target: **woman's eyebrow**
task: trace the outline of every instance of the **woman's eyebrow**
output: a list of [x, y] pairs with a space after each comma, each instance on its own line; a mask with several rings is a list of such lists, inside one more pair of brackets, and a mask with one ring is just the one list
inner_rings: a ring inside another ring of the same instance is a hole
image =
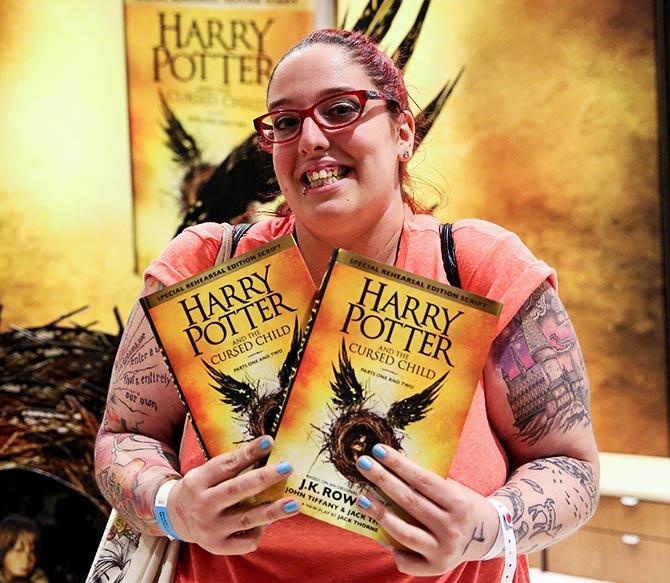
[[[317, 94], [316, 102], [317, 102], [326, 97], [340, 93], [356, 90], [350, 86], [341, 86], [339, 87], [333, 87], [323, 90]], [[268, 110], [271, 111], [275, 110], [291, 102], [291, 98], [282, 98], [268, 103]]]

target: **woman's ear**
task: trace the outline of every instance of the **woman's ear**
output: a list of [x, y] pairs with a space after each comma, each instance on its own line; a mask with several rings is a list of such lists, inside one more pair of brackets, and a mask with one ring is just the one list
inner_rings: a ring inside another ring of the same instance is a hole
[[403, 161], [407, 161], [414, 151], [415, 125], [415, 120], [410, 110], [404, 110], [397, 120], [398, 124], [397, 128], [398, 146], [399, 149], [398, 154]]

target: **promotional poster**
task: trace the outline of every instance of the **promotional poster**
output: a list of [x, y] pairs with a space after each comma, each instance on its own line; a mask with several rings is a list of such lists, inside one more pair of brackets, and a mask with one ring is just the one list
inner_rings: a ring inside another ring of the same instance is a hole
[[158, 2], [147, 0], [125, 0], [125, 25], [133, 196], [133, 206], [136, 268], [140, 273], [172, 238], [189, 206], [195, 202], [194, 191], [213, 174], [215, 167], [228, 153], [254, 133], [251, 119], [265, 112], [265, 92], [269, 77], [278, 59], [287, 49], [312, 30], [314, 13], [311, 0], [280, 2], [270, 0], [228, 3], [222, 0], [190, 2]]

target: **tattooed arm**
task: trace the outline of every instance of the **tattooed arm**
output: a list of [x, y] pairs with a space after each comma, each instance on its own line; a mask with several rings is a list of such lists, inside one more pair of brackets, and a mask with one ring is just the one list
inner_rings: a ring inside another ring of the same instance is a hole
[[[112, 505], [139, 531], [156, 536], [164, 535], [154, 518], [154, 499], [161, 484], [170, 479], [178, 479], [168, 498], [168, 513], [174, 529], [182, 540], [195, 543], [215, 554], [245, 554], [256, 548], [265, 527], [273, 522], [294, 516], [299, 511], [299, 503], [291, 498], [282, 498], [270, 504], [240, 506], [238, 503], [285, 479], [292, 469], [286, 461], [247, 471], [270, 452], [273, 445], [271, 437], [263, 436], [240, 448], [217, 456], [180, 476], [175, 448], [182, 434], [186, 412], [179, 398], [143, 310], [137, 304], [131, 314], [114, 364], [105, 414], [96, 442], [96, 477], [101, 491]], [[143, 296], [159, 289], [160, 285], [150, 278], [143, 292]]]
[[546, 547], [574, 531], [588, 519], [596, 508], [598, 496], [599, 465], [589, 408], [589, 385], [582, 355], [573, 327], [555, 290], [547, 283], [543, 283], [531, 296], [495, 341], [485, 372], [487, 408], [492, 425], [507, 448], [513, 472], [508, 482], [493, 495], [509, 508], [512, 514], [519, 552], [526, 553]]
[[[95, 455], [96, 477], [100, 490], [107, 499], [138, 530], [154, 535], [162, 535], [154, 519], [153, 504], [157, 488], [170, 477], [179, 477], [175, 448], [183, 428], [185, 413], [148, 321], [138, 302], [131, 312], [113, 367], [105, 413], [97, 439]], [[162, 285], [150, 278], [141, 295], [146, 295], [159, 289]]]

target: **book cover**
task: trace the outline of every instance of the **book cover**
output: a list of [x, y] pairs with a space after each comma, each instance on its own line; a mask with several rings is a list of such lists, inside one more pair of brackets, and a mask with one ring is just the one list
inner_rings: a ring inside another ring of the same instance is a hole
[[334, 256], [316, 300], [299, 363], [279, 424], [275, 445], [268, 461], [289, 459], [295, 470], [286, 483], [260, 496], [268, 502], [288, 493], [300, 500], [302, 513], [391, 545], [396, 543], [373, 521], [355, 507], [356, 496], [369, 484], [355, 466], [360, 455], [370, 455], [375, 443], [384, 443], [405, 452], [411, 460], [440, 475], [446, 476], [495, 332], [501, 305], [494, 301], [340, 250]]
[[217, 166], [237, 147], [254, 134], [252, 119], [266, 111], [265, 93], [270, 74], [279, 58], [292, 46], [313, 29], [314, 13], [313, 0], [125, 0], [125, 27], [136, 269], [140, 273], [161, 251], [174, 235], [188, 208], [195, 202], [193, 189], [210, 178]]
[[193, 424], [207, 458], [232, 450], [245, 442], [272, 431], [285, 396], [289, 380], [297, 364], [297, 354], [316, 289], [293, 237], [288, 235], [142, 298], [141, 302]]

